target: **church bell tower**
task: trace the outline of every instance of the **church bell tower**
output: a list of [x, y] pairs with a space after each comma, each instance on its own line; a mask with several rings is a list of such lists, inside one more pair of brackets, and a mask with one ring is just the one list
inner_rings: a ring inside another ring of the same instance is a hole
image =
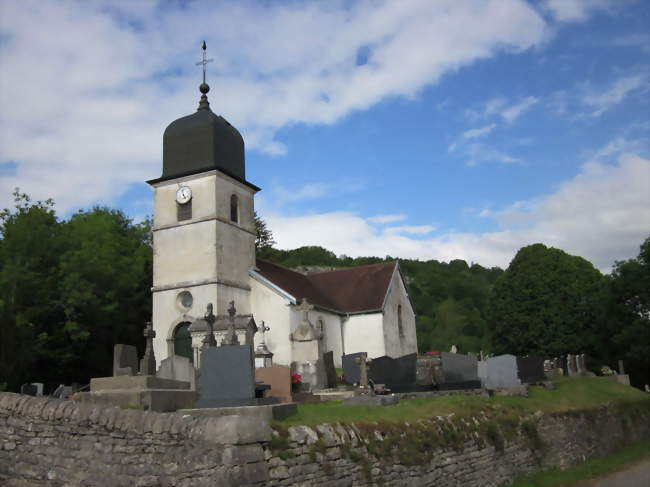
[[212, 60], [205, 60], [205, 41], [203, 47], [203, 71], [203, 82], [199, 88], [201, 95], [197, 112], [174, 121], [166, 128], [163, 138], [163, 170], [160, 178], [147, 181], [154, 189], [153, 264], [153, 327], [155, 331], [154, 350], [158, 363], [172, 354], [183, 355], [193, 360], [197, 351], [192, 350], [189, 326], [194, 320], [203, 316], [208, 303], [213, 303], [215, 315], [226, 314], [230, 301], [234, 301], [238, 314], [250, 314], [250, 296], [249, 271], [255, 264], [254, 194], [260, 189], [245, 180], [244, 141], [238, 130], [222, 117], [211, 111], [207, 96], [210, 89], [205, 80], [205, 65]]

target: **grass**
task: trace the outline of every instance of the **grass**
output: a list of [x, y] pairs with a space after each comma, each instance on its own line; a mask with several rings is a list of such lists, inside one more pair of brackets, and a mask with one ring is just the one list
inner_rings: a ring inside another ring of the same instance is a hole
[[539, 387], [531, 387], [529, 397], [513, 396], [497, 396], [493, 397], [471, 396], [445, 396], [434, 398], [419, 398], [402, 400], [397, 405], [384, 407], [346, 406], [339, 401], [307, 404], [299, 404], [297, 413], [280, 421], [274, 421], [274, 426], [286, 427], [296, 425], [313, 426], [324, 423], [353, 423], [383, 421], [396, 422], [411, 422], [422, 419], [453, 414], [457, 417], [473, 416], [483, 412], [493, 417], [511, 418], [527, 415], [540, 411], [544, 413], [559, 413], [574, 410], [576, 411], [593, 408], [614, 402], [624, 405], [629, 403], [650, 402], [648, 395], [641, 391], [612, 381], [595, 378], [569, 378], [565, 377], [554, 380], [556, 387], [553, 391]]
[[564, 470], [554, 469], [523, 476], [517, 477], [511, 487], [570, 487], [581, 481], [601, 477], [608, 473], [620, 470], [627, 465], [639, 460], [650, 457], [650, 439], [646, 439], [628, 447], [611, 456], [592, 459], [578, 466]]

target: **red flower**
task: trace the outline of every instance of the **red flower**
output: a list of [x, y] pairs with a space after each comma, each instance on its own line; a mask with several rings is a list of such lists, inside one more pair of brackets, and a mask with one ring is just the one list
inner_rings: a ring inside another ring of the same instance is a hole
[[291, 375], [291, 382], [294, 383], [301, 383], [302, 376], [299, 374], [296, 373]]

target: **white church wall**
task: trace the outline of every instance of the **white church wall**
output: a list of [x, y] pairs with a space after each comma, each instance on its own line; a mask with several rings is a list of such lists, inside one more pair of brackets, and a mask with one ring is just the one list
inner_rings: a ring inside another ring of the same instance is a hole
[[192, 220], [214, 216], [216, 211], [215, 202], [215, 171], [205, 173], [179, 178], [160, 183], [155, 186], [154, 203], [154, 228], [158, 227], [177, 224], [177, 213], [176, 192], [180, 185], [188, 186], [192, 191]]
[[[291, 321], [289, 301], [273, 290], [251, 277], [249, 281], [251, 289], [250, 299], [252, 315], [259, 327], [263, 320], [270, 329], [266, 334], [265, 340], [268, 348], [274, 354], [273, 363], [290, 366], [291, 362], [291, 343], [289, 339]], [[261, 342], [261, 333], [257, 332], [255, 336], [255, 347]]]
[[[203, 317], [208, 303], [216, 303], [217, 286], [213, 284], [207, 285], [153, 292], [153, 306], [152, 323], [156, 336], [153, 341], [154, 351], [157, 365], [173, 353], [173, 333], [176, 326], [183, 321], [193, 322], [197, 318]], [[178, 294], [183, 291], [188, 291], [192, 294], [193, 300], [192, 306], [188, 308], [182, 307], [178, 301]]]
[[153, 283], [154, 287], [170, 285], [178, 285], [196, 283], [209, 279], [216, 279], [217, 248], [215, 244], [216, 222], [212, 220], [154, 231], [153, 236], [154, 250]]
[[386, 355], [386, 352], [383, 333], [383, 322], [381, 313], [371, 313], [367, 314], [350, 315], [343, 327], [343, 338], [345, 354], [361, 352], [367, 352], [370, 358]]
[[[406, 289], [399, 273], [396, 271], [392, 276], [384, 306], [383, 321], [383, 332], [386, 342], [386, 355], [393, 357], [398, 357], [403, 355], [417, 352], [417, 343], [415, 323], [415, 315], [409, 300]], [[399, 308], [401, 304], [402, 324], [402, 334], [400, 334], [398, 323]]]

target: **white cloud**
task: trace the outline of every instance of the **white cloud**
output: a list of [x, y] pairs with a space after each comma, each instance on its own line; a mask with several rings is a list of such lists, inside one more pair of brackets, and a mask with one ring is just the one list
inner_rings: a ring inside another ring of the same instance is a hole
[[386, 231], [373, 225], [372, 221], [349, 212], [336, 212], [295, 217], [288, 217], [275, 214], [265, 215], [280, 248], [293, 248], [305, 245], [320, 245], [337, 253], [353, 256], [368, 255], [380, 256], [389, 255], [406, 258], [435, 259], [446, 261], [459, 258], [489, 266], [506, 267], [520, 247], [539, 242], [562, 249], [572, 254], [584, 256], [602, 270], [608, 271], [615, 260], [634, 257], [638, 252], [638, 247], [650, 232], [650, 160], [628, 151], [638, 145], [633, 141], [618, 139], [606, 145], [584, 164], [577, 175], [561, 184], [555, 192], [531, 200], [517, 202], [502, 210], [481, 212], [484, 217], [496, 219], [500, 226], [500, 230], [483, 233], [445, 233], [425, 238], [410, 238], [407, 232]]
[[501, 97], [494, 98], [485, 103], [484, 116], [498, 115], [508, 123], [512, 123], [530, 108], [539, 102], [539, 98], [532, 96], [528, 96], [518, 103], [510, 104], [508, 102], [505, 98]]
[[545, 4], [557, 20], [566, 22], [571, 21], [581, 21], [586, 19], [593, 10], [606, 8], [614, 6], [616, 2], [622, 0], [547, 0]]
[[290, 188], [283, 185], [272, 185], [268, 191], [268, 200], [271, 201], [278, 207], [282, 206], [288, 203], [313, 199], [318, 199], [348, 193], [357, 192], [365, 187], [364, 182], [353, 180], [340, 180], [328, 183], [316, 182], [311, 182], [295, 188]]
[[[131, 184], [160, 175], [161, 133], [169, 122], [192, 111], [197, 104], [200, 70], [192, 64], [200, 57], [199, 42], [205, 37], [215, 62], [209, 66], [210, 100], [213, 108], [242, 131], [248, 147], [281, 157], [288, 148], [275, 138], [278, 129], [297, 123], [330, 124], [353, 111], [365, 109], [390, 96], [411, 97], [428, 84], [435, 83], [442, 75], [503, 51], [522, 51], [542, 43], [548, 28], [540, 14], [523, 0], [490, 0], [459, 2], [454, 0], [394, 2], [366, 0], [352, 3], [343, 1], [295, 3], [225, 2], [51, 2], [27, 0], [0, 4], [0, 107], [0, 162], [17, 162], [16, 172], [0, 179], [0, 208], [8, 203], [10, 190], [17, 185], [36, 198], [54, 197], [60, 212], [96, 202], [108, 202]], [[357, 52], [367, 50], [367, 63], [357, 66]]]
[[402, 234], [421, 235], [425, 235], [431, 233], [434, 229], [434, 227], [430, 225], [406, 225], [402, 226], [398, 226], [386, 228], [385, 231], [386, 234]]
[[646, 75], [640, 74], [622, 77], [614, 81], [609, 88], [599, 92], [592, 91], [582, 97], [582, 102], [595, 109], [588, 115], [591, 117], [597, 117], [614, 106], [621, 102], [631, 93], [640, 89], [647, 89], [648, 84]]
[[405, 220], [407, 215], [391, 214], [385, 215], [379, 215], [372, 217], [368, 218], [367, 220], [372, 223], [383, 224], [391, 223]]
[[461, 137], [465, 139], [471, 139], [483, 137], [487, 135], [495, 129], [496, 125], [495, 123], [487, 125], [477, 128], [468, 130], [462, 133]]

